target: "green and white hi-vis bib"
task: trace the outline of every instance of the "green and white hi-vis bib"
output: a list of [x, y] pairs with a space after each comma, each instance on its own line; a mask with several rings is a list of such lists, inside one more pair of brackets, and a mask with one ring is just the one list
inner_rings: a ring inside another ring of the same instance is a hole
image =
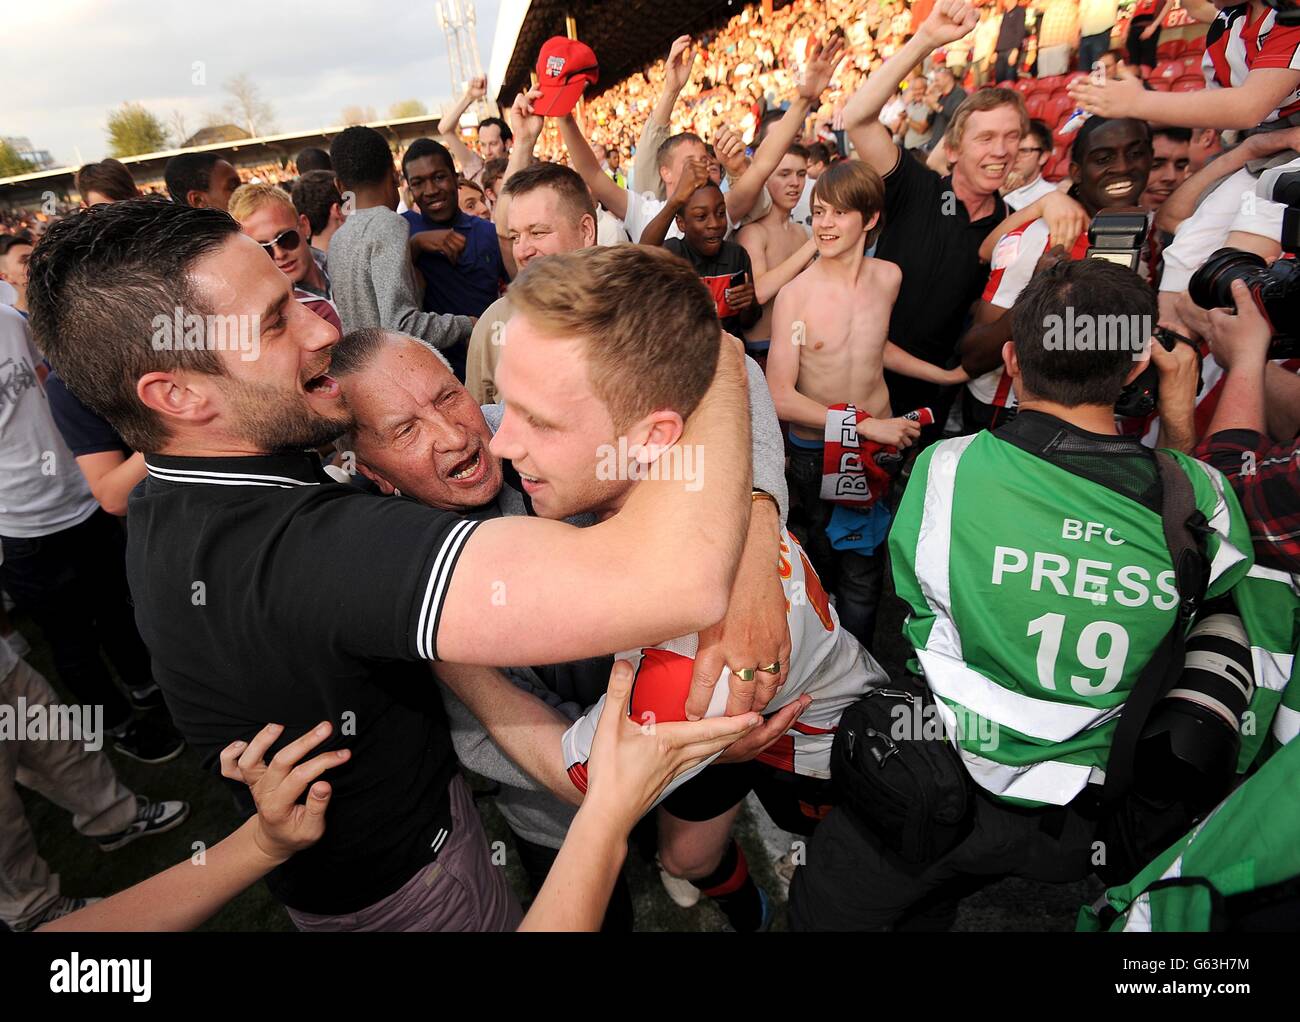
[[[1178, 596], [1160, 514], [1135, 501], [984, 432], [941, 442], [918, 457], [889, 538], [896, 590], [911, 608], [904, 630], [965, 766], [978, 784], [997, 797], [1025, 805], [1067, 805], [1090, 781], [1101, 784], [1117, 718], [1137, 678], [1176, 619]], [[1228, 592], [1247, 575], [1253, 560], [1247, 524], [1235, 497], [1215, 468], [1176, 454], [1192, 483], [1196, 502], [1211, 527], [1206, 549], [1211, 565], [1207, 599]]]
[[[1108, 889], [1101, 903], [1081, 909], [1078, 930], [1185, 932], [1210, 929], [1215, 891], [1222, 898], [1270, 887], [1300, 875], [1300, 743], [1294, 742], [1279, 751], [1199, 825], [1154, 860], [1132, 882]], [[1120, 914], [1107, 922], [1106, 906]], [[1160, 881], [1175, 881], [1150, 890]]]
[[1300, 734], [1300, 684], [1292, 684], [1297, 672], [1296, 654], [1300, 647], [1300, 578], [1292, 574], [1255, 564], [1233, 590], [1232, 595], [1247, 628], [1254, 670], [1255, 692], [1242, 724], [1242, 745], [1237, 769], [1244, 773], [1259, 756], [1266, 756]]

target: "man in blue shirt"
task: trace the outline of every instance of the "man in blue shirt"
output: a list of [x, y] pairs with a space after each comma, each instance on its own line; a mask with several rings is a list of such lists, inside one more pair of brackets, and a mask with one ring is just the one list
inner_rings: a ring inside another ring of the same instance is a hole
[[[503, 286], [509, 280], [493, 222], [461, 213], [458, 200], [458, 177], [451, 154], [444, 146], [430, 139], [417, 139], [405, 152], [402, 163], [403, 174], [418, 210], [405, 211], [411, 234], [411, 256], [424, 281], [424, 311], [479, 317], [500, 295]], [[444, 351], [459, 379], [464, 380], [467, 346], [464, 342]]]

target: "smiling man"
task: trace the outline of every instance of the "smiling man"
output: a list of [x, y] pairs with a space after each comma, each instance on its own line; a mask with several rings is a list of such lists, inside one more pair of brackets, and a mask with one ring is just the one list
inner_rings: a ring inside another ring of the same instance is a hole
[[[1028, 119], [1020, 95], [1009, 89], [983, 88], [966, 99], [954, 113], [943, 142], [953, 168], [946, 178], [905, 155], [879, 120], [880, 112], [912, 68], [924, 61], [933, 51], [970, 33], [979, 20], [972, 6], [959, 0], [940, 0], [912, 38], [867, 79], [844, 107], [844, 126], [859, 155], [885, 182], [884, 228], [874, 255], [902, 268], [902, 282], [890, 321], [889, 338], [906, 352], [943, 368], [949, 362], [971, 307], [987, 282], [988, 269], [979, 256], [979, 245], [1007, 215], [999, 193], [1017, 156], [1020, 141], [1028, 132]], [[946, 417], [937, 385], [892, 374], [885, 376], [895, 408], [933, 407], [940, 425]]]
[[[145, 455], [149, 475], [129, 507], [128, 574], [140, 629], [175, 721], [211, 770], [230, 741], [248, 741], [270, 720], [285, 723], [277, 747], [326, 720], [340, 723], [330, 743], [352, 749], [350, 763], [332, 776], [331, 825], [324, 839], [271, 874], [268, 884], [301, 929], [502, 929], [517, 923], [519, 909], [491, 858], [468, 789], [458, 775], [448, 729], [427, 661], [537, 663], [576, 659], [709, 625], [724, 614], [750, 511], [747, 406], [739, 356], [725, 351], [686, 432], [709, 452], [709, 475], [697, 489], [668, 479], [640, 487], [617, 519], [586, 530], [524, 517], [480, 522], [331, 482], [310, 448], [339, 436], [352, 422], [329, 364], [338, 332], [294, 300], [289, 280], [227, 214], [143, 198], [102, 206], [55, 223], [33, 259], [31, 297], [35, 335], [70, 388]], [[211, 329], [182, 344], [158, 343], [153, 324], [181, 307], [198, 320], [260, 317], [260, 356], [249, 361], [218, 343]], [[235, 794], [245, 816], [255, 810], [245, 788]], [[129, 287], [131, 303], [111, 300]]]
[[310, 226], [306, 216], [299, 214], [288, 195], [278, 186], [267, 184], [241, 185], [230, 198], [229, 212], [240, 224], [241, 230], [259, 244], [294, 286], [294, 298], [341, 332], [342, 328], [338, 313], [329, 297], [330, 288], [328, 278], [314, 257], [310, 243]]
[[752, 264], [755, 300], [762, 309], [758, 321], [749, 325], [745, 332], [747, 351], [755, 358], [765, 358], [772, 338], [772, 308], [778, 292], [809, 265], [817, 251], [807, 228], [791, 216], [804, 192], [807, 175], [808, 150], [799, 144], [790, 147], [764, 186], [771, 199], [771, 208], [760, 218], [742, 228], [735, 238], [747, 253]]
[[[418, 139], [409, 146], [402, 158], [402, 171], [417, 207], [403, 214], [410, 228], [412, 258], [424, 281], [423, 307], [426, 311], [478, 318], [500, 295], [502, 288], [509, 280], [494, 226], [489, 221], [461, 210], [457, 172], [450, 152], [439, 143], [429, 139]], [[467, 343], [461, 343], [445, 350], [459, 378], [464, 379]]]
[[[966, 389], [963, 413], [967, 431], [995, 427], [1013, 416], [1017, 401], [1011, 378], [1002, 365], [1002, 348], [1011, 338], [1011, 317], [1007, 314], [1022, 291], [1045, 264], [1085, 257], [1089, 243], [1087, 232], [1081, 234], [1068, 254], [1062, 246], [1051, 247], [1049, 225], [1040, 218], [1006, 234], [994, 250], [991, 274], [982, 299], [976, 307], [973, 324], [959, 343], [963, 367], [973, 376]], [[1090, 219], [1103, 209], [1137, 207], [1147, 186], [1153, 157], [1150, 129], [1145, 122], [1128, 118], [1112, 120], [1094, 117], [1087, 120], [1077, 133], [1071, 151], [1072, 196], [1081, 203]], [[1143, 260], [1139, 269], [1148, 273], [1150, 260]]]
[[1152, 129], [1153, 159], [1147, 187], [1142, 196], [1142, 204], [1148, 211], [1155, 212], [1190, 175], [1190, 151], [1192, 135], [1191, 129], [1164, 126]]

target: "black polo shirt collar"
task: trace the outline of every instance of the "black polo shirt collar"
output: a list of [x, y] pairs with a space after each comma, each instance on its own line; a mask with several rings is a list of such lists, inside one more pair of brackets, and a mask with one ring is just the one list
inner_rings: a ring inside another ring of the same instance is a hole
[[150, 454], [144, 458], [150, 480], [175, 484], [199, 484], [285, 488], [316, 485], [332, 482], [321, 466], [319, 456], [313, 452], [295, 452], [233, 457], [191, 457]]
[[954, 177], [951, 173], [941, 179], [941, 194], [951, 193], [955, 201], [956, 209], [963, 220], [972, 227], [982, 227], [986, 224], [990, 231], [1001, 223], [1006, 217], [1007, 210], [1000, 194], [994, 193], [992, 206], [990, 212], [979, 220], [971, 221], [968, 209], [963, 201], [958, 198], [954, 186]]

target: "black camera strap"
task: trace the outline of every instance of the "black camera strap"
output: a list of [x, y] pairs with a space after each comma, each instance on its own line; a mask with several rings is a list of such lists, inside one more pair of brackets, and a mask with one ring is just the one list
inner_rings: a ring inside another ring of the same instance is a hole
[[1132, 785], [1135, 756], [1140, 736], [1155, 705], [1173, 686], [1183, 669], [1187, 631], [1203, 597], [1208, 581], [1208, 563], [1203, 544], [1207, 525], [1204, 515], [1198, 510], [1191, 481], [1177, 460], [1165, 451], [1155, 451], [1155, 457], [1162, 485], [1161, 512], [1166, 542], [1171, 556], [1179, 599], [1175, 622], [1141, 672], [1119, 716], [1109, 754], [1101, 797], [1102, 803], [1113, 803], [1124, 796]]

